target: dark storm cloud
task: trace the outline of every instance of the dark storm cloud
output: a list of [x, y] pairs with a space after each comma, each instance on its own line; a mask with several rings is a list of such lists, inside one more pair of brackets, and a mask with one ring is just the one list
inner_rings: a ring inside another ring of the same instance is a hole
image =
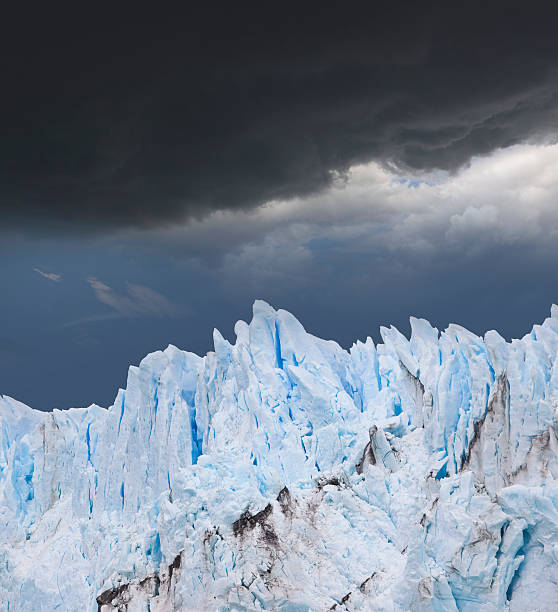
[[325, 4], [294, 7], [270, 5], [254, 10], [232, 4], [159, 15], [111, 9], [109, 13], [55, 15], [50, 7], [41, 14], [4, 15], [1, 42], [2, 81], [0, 159], [1, 227], [46, 232], [72, 227], [82, 230], [159, 226], [186, 217], [200, 217], [213, 210], [249, 208], [265, 201], [307, 194], [329, 185], [335, 172], [371, 159], [414, 169], [455, 169], [474, 156], [531, 138], [547, 136], [558, 126], [558, 48], [555, 16], [531, 3], [445, 3], [423, 3], [350, 5], [328, 9]]

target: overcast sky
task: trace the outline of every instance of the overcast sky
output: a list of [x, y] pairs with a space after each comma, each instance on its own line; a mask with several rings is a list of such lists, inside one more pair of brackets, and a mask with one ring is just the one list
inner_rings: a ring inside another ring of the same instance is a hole
[[558, 45], [555, 33], [556, 16], [532, 4], [469, 3], [458, 6], [447, 3], [353, 6], [351, 10], [301, 7], [184, 9], [183, 14], [77, 13], [9, 14], [3, 21], [0, 39], [4, 94], [0, 100], [0, 286], [0, 391], [41, 409], [111, 403], [129, 365], [169, 343], [200, 353], [210, 350], [213, 326], [231, 339], [234, 321], [250, 318], [253, 299], [260, 298], [293, 312], [311, 332], [349, 346], [356, 338], [377, 337], [379, 325], [392, 323], [407, 333], [409, 315], [428, 317], [438, 328], [457, 321], [478, 334], [495, 327], [507, 338], [521, 336], [549, 313], [551, 303], [558, 301], [556, 270], [558, 250]]

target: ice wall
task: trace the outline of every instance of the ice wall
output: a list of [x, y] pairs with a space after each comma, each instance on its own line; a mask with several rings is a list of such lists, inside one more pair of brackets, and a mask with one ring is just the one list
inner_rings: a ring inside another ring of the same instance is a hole
[[151, 354], [129, 372], [127, 384], [108, 411], [98, 406], [42, 414], [6, 397], [0, 399], [0, 609], [13, 611], [212, 610], [554, 610], [558, 595], [558, 365], [558, 311], [522, 339], [507, 343], [494, 331], [481, 338], [454, 324], [441, 334], [424, 320], [412, 319], [410, 341], [393, 328], [381, 328], [383, 344], [357, 342], [350, 351], [310, 335], [292, 315], [256, 301], [252, 323], [237, 322], [234, 346], [214, 331], [215, 350], [203, 358], [173, 347]]

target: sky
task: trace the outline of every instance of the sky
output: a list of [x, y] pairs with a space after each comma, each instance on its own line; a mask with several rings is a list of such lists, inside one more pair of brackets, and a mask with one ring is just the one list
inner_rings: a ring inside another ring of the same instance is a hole
[[379, 326], [393, 324], [408, 334], [410, 315], [427, 318], [440, 329], [455, 321], [480, 334], [495, 327], [506, 338], [520, 337], [548, 315], [558, 296], [558, 40], [555, 34], [556, 10], [539, 3], [370, 3], [345, 7], [308, 3], [303, 6], [213, 4], [160, 14], [92, 6], [88, 14], [41, 9], [8, 9], [0, 27], [3, 92], [0, 110], [0, 391], [41, 410], [111, 404], [118, 388], [125, 386], [127, 367], [169, 343], [202, 354], [211, 349], [214, 326], [232, 341], [235, 320], [250, 320], [253, 300], [262, 299], [294, 313], [310, 332], [348, 347], [357, 339], [380, 339]]

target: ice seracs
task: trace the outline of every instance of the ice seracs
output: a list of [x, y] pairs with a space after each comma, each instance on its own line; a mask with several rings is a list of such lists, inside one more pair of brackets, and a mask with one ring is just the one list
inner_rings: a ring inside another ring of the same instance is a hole
[[234, 345], [214, 332], [214, 351], [202, 358], [171, 346], [130, 368], [127, 384], [108, 411], [98, 406], [47, 413], [35, 411], [8, 397], [0, 398], [0, 605], [11, 612], [66, 610], [151, 610], [375, 610], [498, 611], [553, 610], [558, 597], [558, 308], [526, 337], [508, 343], [494, 331], [481, 338], [454, 324], [441, 334], [425, 320], [412, 319], [410, 340], [393, 328], [381, 328], [383, 343], [357, 342], [349, 351], [308, 334], [291, 314], [257, 301], [251, 323], [237, 322]]

